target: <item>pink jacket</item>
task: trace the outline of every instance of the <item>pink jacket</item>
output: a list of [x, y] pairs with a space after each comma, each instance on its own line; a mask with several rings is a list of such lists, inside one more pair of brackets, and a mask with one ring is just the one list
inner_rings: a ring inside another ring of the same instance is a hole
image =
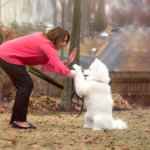
[[66, 74], [70, 73], [70, 70], [62, 63], [57, 54], [55, 48], [54, 50], [54, 46], [51, 41], [46, 38], [43, 34], [37, 33], [35, 34], [31, 34], [18, 38], [14, 39], [4, 43], [0, 46], [0, 57], [4, 60], [10, 63], [20, 65], [31, 65], [29, 66], [38, 65], [42, 65], [42, 66], [41, 70], [48, 73], [49, 72], [53, 72], [57, 73]]

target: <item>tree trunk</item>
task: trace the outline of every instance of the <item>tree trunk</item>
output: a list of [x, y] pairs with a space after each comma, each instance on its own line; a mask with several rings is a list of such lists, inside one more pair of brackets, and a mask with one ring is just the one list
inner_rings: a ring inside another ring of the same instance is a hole
[[[0, 103], [2, 103], [2, 84], [3, 74], [4, 72], [2, 68], [0, 66]], [[0, 32], [0, 46], [3, 42], [3, 37], [1, 31]]]
[[[62, 28], [64, 28], [64, 19], [65, 15], [64, 17], [65, 13], [65, 1], [63, 0], [61, 0], [62, 14]], [[63, 62], [64, 58], [64, 48], [62, 48], [61, 51], [61, 59]]]
[[[75, 47], [77, 47], [78, 50], [75, 58], [74, 62], [70, 64], [69, 66], [68, 66], [71, 70], [73, 63], [75, 64], [79, 64], [79, 60], [80, 44], [80, 29], [81, 13], [81, 0], [74, 0], [74, 4], [73, 17], [72, 28], [70, 44], [69, 53], [70, 56], [70, 54]], [[60, 107], [65, 110], [68, 111], [71, 109], [71, 99], [70, 101], [71, 95], [71, 79], [67, 78], [65, 78], [65, 81], [63, 93]]]
[[53, 24], [56, 25], [57, 25], [57, 3], [56, 5], [57, 1], [58, 0], [52, 0], [54, 10], [53, 13]]
[[87, 25], [86, 21], [87, 23], [87, 15], [89, 11], [89, 9], [87, 9], [88, 7], [89, 0], [82, 0], [81, 3], [81, 19], [82, 17], [81, 24], [81, 30], [80, 43], [84, 43], [84, 37], [86, 33]]

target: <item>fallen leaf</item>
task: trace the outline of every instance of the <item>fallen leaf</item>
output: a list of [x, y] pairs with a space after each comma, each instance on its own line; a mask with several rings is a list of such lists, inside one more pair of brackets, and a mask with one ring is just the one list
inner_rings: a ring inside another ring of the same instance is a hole
[[50, 143], [46, 143], [49, 145], [50, 145]]
[[33, 145], [34, 150], [35, 149], [39, 149], [40, 147], [40, 145]]
[[17, 145], [17, 143], [15, 139], [13, 141], [12, 139], [12, 144]]
[[107, 133], [107, 130], [104, 130], [105, 133]]
[[0, 114], [4, 113], [5, 111], [1, 106], [0, 109]]
[[111, 139], [113, 140], [117, 140], [117, 138], [113, 138], [115, 139]]
[[129, 150], [129, 148], [122, 148], [122, 150]]
[[1, 107], [6, 108], [8, 108], [8, 106], [9, 105], [5, 104]]
[[146, 122], [146, 120], [142, 120], [141, 122]]
[[87, 142], [83, 142], [86, 143], [92, 143], [94, 141], [85, 141]]

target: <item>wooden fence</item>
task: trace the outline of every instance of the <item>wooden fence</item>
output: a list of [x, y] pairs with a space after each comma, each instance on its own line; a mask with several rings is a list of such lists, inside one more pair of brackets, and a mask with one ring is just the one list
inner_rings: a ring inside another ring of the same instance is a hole
[[112, 71], [114, 72], [110, 72], [111, 81], [110, 84], [112, 91], [112, 93], [117, 93], [119, 94], [126, 100], [131, 104], [138, 104], [144, 106], [150, 106], [150, 72], [116, 72]]
[[[110, 72], [110, 76], [111, 80], [110, 84], [112, 93], [117, 93], [120, 95], [131, 104], [138, 104], [144, 106], [144, 105], [149, 106], [150, 106], [150, 72], [118, 72], [112, 71], [114, 72]], [[62, 90], [47, 82], [42, 79], [39, 78], [32, 74], [30, 74], [34, 82], [34, 87], [33, 91], [32, 96], [42, 95], [46, 95], [52, 97], [61, 97], [62, 95]], [[7, 81], [5, 86], [3, 86], [3, 96], [7, 98], [7, 100], [10, 96], [6, 94], [9, 94], [11, 92], [9, 86], [10, 88], [10, 83], [9, 85]], [[62, 82], [63, 82], [64, 78], [64, 76], [60, 74], [54, 74], [56, 75], [51, 74], [49, 75]]]
[[[118, 72], [120, 71], [116, 72], [114, 71], [109, 73], [111, 80], [110, 84], [112, 93], [117, 93], [120, 95], [127, 101], [131, 104], [136, 104], [144, 106], [144, 105], [149, 106], [150, 106], [150, 72]], [[61, 96], [63, 91], [52, 85], [50, 87], [51, 90], [49, 94], [54, 97], [57, 96]], [[64, 80], [63, 76], [59, 75], [58, 76], [59, 80], [62, 81]]]

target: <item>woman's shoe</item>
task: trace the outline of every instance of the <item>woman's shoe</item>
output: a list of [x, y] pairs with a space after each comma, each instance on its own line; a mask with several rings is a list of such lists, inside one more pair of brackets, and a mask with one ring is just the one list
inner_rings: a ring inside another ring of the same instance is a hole
[[37, 128], [30, 123], [28, 123], [29, 126], [35, 128], [35, 129]]
[[27, 123], [28, 125], [33, 126], [33, 124], [29, 123]]
[[14, 123], [12, 125], [13, 128], [26, 129], [36, 129], [36, 127], [32, 125], [29, 125], [29, 127], [23, 127], [18, 125]]

